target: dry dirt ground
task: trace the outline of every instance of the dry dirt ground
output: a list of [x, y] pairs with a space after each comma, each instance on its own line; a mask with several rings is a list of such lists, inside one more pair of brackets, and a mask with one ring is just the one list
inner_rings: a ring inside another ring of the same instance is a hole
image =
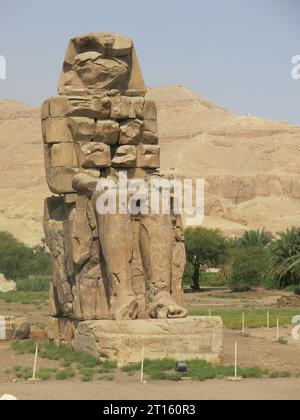
[[72, 382], [48, 382], [35, 385], [31, 385], [4, 383], [0, 383], [0, 394], [9, 392], [15, 395], [21, 400], [139, 400], [155, 400], [159, 401], [170, 400], [174, 401], [181, 400], [293, 400], [299, 400], [300, 394], [300, 379], [262, 379], [260, 380], [245, 380], [241, 382], [234, 383], [223, 380], [208, 381], [203, 383], [195, 382], [178, 383], [168, 382], [151, 382], [144, 385], [137, 383], [130, 382], [124, 383], [84, 383], [76, 381]]
[[[261, 399], [272, 400], [300, 400], [300, 378], [295, 378], [300, 372], [300, 343], [291, 339], [291, 327], [285, 327], [280, 329], [280, 336], [288, 341], [286, 345], [275, 343], [276, 329], [247, 329], [244, 336], [240, 332], [224, 328], [224, 364], [232, 366], [234, 359], [234, 343], [238, 340], [239, 352], [239, 366], [244, 367], [258, 367], [265, 370], [274, 371], [288, 371], [293, 374], [293, 378], [283, 379], [258, 379], [244, 380], [239, 383], [232, 383], [225, 380], [215, 380], [202, 383], [189, 381], [179, 383], [150, 381], [144, 385], [140, 385], [138, 374], [131, 377], [124, 373], [117, 373], [113, 382], [99, 382], [83, 383], [77, 378], [65, 381], [56, 381], [52, 380], [35, 385], [27, 385], [21, 380], [16, 383], [12, 382], [12, 377], [6, 373], [7, 369], [17, 366], [32, 367], [33, 355], [16, 356], [11, 350], [10, 343], [0, 343], [0, 394], [9, 393], [16, 395], [18, 399], [58, 399], [129, 400], [153, 399], [158, 400], [172, 399], [173, 400], [187, 399], [206, 400], [220, 399], [257, 400]], [[246, 308], [257, 309], [273, 307], [281, 293], [261, 291], [234, 296], [230, 296], [226, 290], [209, 290], [198, 294], [186, 294], [186, 303], [189, 308], [202, 310], [211, 309], [229, 310]], [[47, 305], [38, 305], [5, 304], [0, 301], [0, 314], [26, 315], [35, 323], [45, 323], [47, 319]], [[55, 368], [59, 363], [46, 360], [39, 360], [39, 368]]]

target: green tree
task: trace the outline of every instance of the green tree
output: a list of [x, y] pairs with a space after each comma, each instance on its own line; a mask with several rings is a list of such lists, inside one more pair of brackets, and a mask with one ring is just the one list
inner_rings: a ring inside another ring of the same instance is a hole
[[15, 279], [20, 276], [26, 277], [32, 272], [33, 268], [33, 263], [34, 255], [33, 250], [29, 247], [20, 242], [10, 234], [5, 232], [0, 232], [0, 273], [4, 274], [6, 278], [11, 279]]
[[201, 271], [202, 271], [208, 268], [215, 268], [220, 266], [225, 261], [227, 253], [228, 245], [227, 241], [220, 231], [216, 230], [211, 230], [201, 227], [191, 227], [185, 230], [185, 240], [187, 256], [188, 261], [193, 265], [193, 290], [200, 290], [201, 276]]
[[281, 289], [290, 285], [300, 285], [300, 228], [293, 227], [285, 232], [279, 233], [278, 239], [273, 242], [270, 247], [271, 257], [271, 263], [273, 268], [273, 272], [276, 278], [279, 280]]
[[47, 290], [52, 274], [52, 264], [51, 257], [46, 247], [44, 242], [32, 248], [20, 242], [10, 234], [5, 232], [0, 232], [0, 273], [3, 273], [7, 279], [12, 279], [16, 281], [19, 289], [22, 290]]

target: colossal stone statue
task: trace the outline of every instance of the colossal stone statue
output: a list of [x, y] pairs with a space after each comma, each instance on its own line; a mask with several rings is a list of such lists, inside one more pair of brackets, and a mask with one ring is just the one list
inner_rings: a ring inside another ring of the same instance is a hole
[[[51, 286], [50, 309], [52, 318], [64, 318], [74, 321], [101, 320], [117, 320], [185, 318], [188, 314], [182, 306], [182, 279], [185, 263], [184, 234], [180, 216], [170, 214], [128, 213], [117, 211], [113, 214], [101, 214], [97, 208], [97, 201], [101, 195], [97, 187], [99, 180], [118, 180], [120, 172], [126, 171], [129, 180], [142, 178], [149, 186], [151, 180], [160, 178], [160, 150], [158, 144], [157, 112], [155, 103], [146, 98], [146, 88], [133, 44], [130, 39], [116, 34], [99, 33], [82, 36], [72, 39], [67, 50], [59, 85], [59, 96], [47, 100], [42, 106], [42, 127], [44, 143], [46, 174], [49, 187], [54, 196], [45, 201], [44, 227], [47, 244], [53, 256], [54, 276]], [[117, 191], [117, 197], [123, 192]]]

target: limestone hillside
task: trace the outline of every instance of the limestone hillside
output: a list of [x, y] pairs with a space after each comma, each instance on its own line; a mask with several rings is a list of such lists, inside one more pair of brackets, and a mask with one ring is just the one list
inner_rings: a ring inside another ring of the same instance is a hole
[[[168, 172], [172, 171], [185, 176], [206, 178], [206, 226], [219, 228], [231, 235], [239, 234], [246, 229], [264, 227], [274, 232], [300, 224], [300, 128], [284, 122], [270, 121], [251, 116], [237, 116], [203, 99], [181, 86], [172, 86], [149, 90], [149, 97], [157, 101], [159, 112], [160, 139], [162, 151], [162, 169]], [[9, 231], [28, 244], [36, 244], [42, 238], [42, 222], [43, 200], [49, 193], [45, 182], [39, 110], [18, 102], [4, 100], [0, 100], [0, 230]]]

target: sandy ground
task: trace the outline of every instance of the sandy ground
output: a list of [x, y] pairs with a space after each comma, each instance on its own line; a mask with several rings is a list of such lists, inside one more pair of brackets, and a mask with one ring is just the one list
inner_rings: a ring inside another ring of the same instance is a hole
[[70, 383], [60, 382], [43, 383], [35, 385], [30, 385], [6, 383], [0, 383], [0, 394], [9, 393], [14, 395], [21, 400], [157, 400], [161, 401], [166, 400], [280, 400], [299, 400], [300, 396], [300, 379], [280, 379], [270, 380], [265, 379], [261, 380], [246, 380], [236, 383], [230, 382], [226, 380], [220, 380], [208, 381], [204, 383], [194, 382], [177, 383], [169, 382], [152, 382], [144, 385], [128, 383], [90, 383], [74, 382]]

